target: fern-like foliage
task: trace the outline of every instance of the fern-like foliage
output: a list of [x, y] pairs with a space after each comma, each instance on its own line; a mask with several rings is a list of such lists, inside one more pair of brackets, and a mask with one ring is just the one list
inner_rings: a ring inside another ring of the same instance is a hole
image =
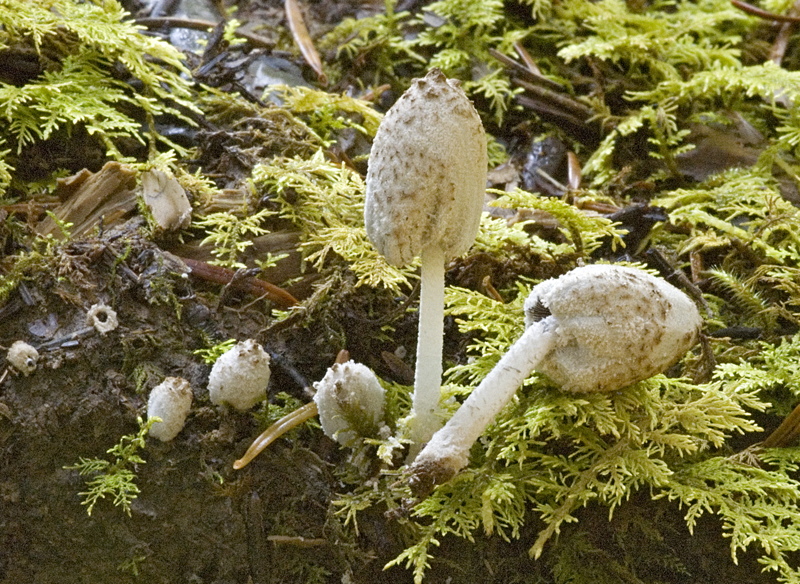
[[602, 245], [603, 239], [607, 238], [611, 240], [613, 248], [624, 245], [622, 241], [623, 232], [615, 228], [615, 224], [610, 220], [600, 216], [587, 214], [576, 207], [556, 198], [543, 196], [527, 192], [520, 189], [516, 189], [510, 193], [495, 192], [503, 195], [492, 204], [502, 208], [527, 209], [534, 209], [547, 212], [560, 222], [563, 233], [572, 245], [573, 251], [583, 254], [589, 254]]
[[[735, 297], [739, 311], [747, 306], [744, 315], [755, 318], [768, 330], [772, 330], [779, 318], [799, 323], [800, 288], [797, 284], [797, 272], [800, 267], [800, 210], [781, 196], [779, 184], [765, 171], [735, 169], [710, 178], [691, 189], [679, 189], [662, 193], [653, 202], [668, 209], [672, 220], [689, 228], [690, 233], [679, 240], [664, 232], [658, 231], [654, 241], [676, 246], [679, 253], [713, 253], [722, 260], [719, 268], [708, 273]], [[734, 275], [749, 273], [746, 282]]]
[[399, 82], [398, 75], [394, 72], [399, 68], [414, 64], [418, 67], [424, 66], [426, 59], [413, 49], [413, 40], [406, 38], [405, 29], [409, 23], [409, 13], [405, 11], [395, 12], [396, 0], [384, 0], [384, 11], [373, 16], [364, 18], [346, 18], [321, 40], [321, 48], [335, 48], [340, 56], [346, 56], [351, 60], [371, 58], [375, 60], [376, 84], [380, 83], [380, 77], [387, 76], [394, 82]]
[[107, 450], [108, 454], [112, 455], [113, 460], [97, 458], [88, 459], [81, 457], [78, 462], [71, 466], [65, 466], [64, 469], [77, 470], [81, 476], [91, 475], [94, 477], [86, 480], [88, 491], [78, 493], [83, 499], [82, 504], [87, 506], [87, 513], [90, 517], [97, 501], [113, 495], [113, 505], [120, 506], [129, 517], [131, 503], [141, 491], [135, 483], [135, 466], [146, 462], [138, 453], [145, 445], [145, 438], [153, 423], [160, 422], [159, 418], [155, 417], [144, 421], [140, 416], [137, 420], [139, 428], [138, 434], [122, 436], [118, 444]]
[[708, 276], [722, 287], [728, 293], [732, 295], [732, 303], [748, 317], [767, 330], [774, 329], [776, 322], [776, 311], [768, 305], [759, 292], [748, 282], [744, 281], [739, 276], [722, 270], [716, 269], [707, 271]]
[[[128, 15], [115, 0], [80, 2], [72, 0], [45, 0], [38, 2], [19, 0], [1, 0], [0, 5], [0, 54], [28, 47], [36, 52], [42, 73], [20, 85], [0, 82], [0, 147], [5, 153], [0, 164], [0, 186], [25, 147], [50, 137], [58, 130], [70, 131], [79, 126], [104, 143], [109, 157], [123, 158], [115, 142], [120, 136], [141, 141], [140, 124], [130, 114], [135, 111], [143, 113], [149, 127], [150, 151], [155, 154], [158, 143], [166, 144], [169, 148], [182, 149], [155, 131], [155, 119], [167, 113], [191, 123], [184, 111], [198, 111], [192, 101], [189, 85], [180, 75], [187, 72], [180, 51], [161, 41], [141, 34], [139, 29], [124, 20]], [[129, 76], [141, 82], [142, 88], [134, 89], [113, 73], [116, 66], [122, 66]]]
[[[688, 124], [720, 119], [720, 113], [732, 110], [739, 112], [765, 135], [768, 144], [758, 164], [768, 168], [773, 164], [784, 164], [781, 157], [794, 152], [800, 142], [800, 119], [797, 112], [798, 94], [798, 74], [770, 62], [754, 64], [744, 57], [757, 38], [756, 21], [723, 0], [682, 1], [652, 4], [640, 11], [619, 0], [605, 0], [595, 3], [571, 0], [553, 6], [553, 18], [535, 25], [529, 38], [546, 39], [560, 47], [556, 58], [573, 66], [588, 64], [600, 70], [606, 78], [619, 80], [618, 86], [606, 84], [605, 94], [582, 98], [593, 110], [609, 132], [585, 164], [584, 171], [598, 185], [606, 183], [619, 172], [614, 154], [622, 144], [630, 145], [632, 135], [646, 136], [652, 146], [646, 155], [664, 161], [660, 164], [644, 165], [640, 172], [654, 178], [680, 175], [675, 158], [692, 147]], [[544, 46], [535, 46], [539, 62], [546, 68], [553, 57]], [[570, 87], [569, 77], [559, 80]]]
[[800, 522], [800, 482], [791, 476], [797, 471], [800, 458], [800, 448], [774, 450], [762, 455], [762, 459], [770, 468], [761, 468], [734, 462], [728, 457], [714, 457], [679, 471], [670, 477], [668, 488], [657, 496], [679, 501], [686, 511], [685, 518], [691, 532], [699, 516], [711, 511], [721, 517], [724, 534], [731, 539], [731, 558], [736, 562], [738, 552], [757, 546], [761, 554], [759, 561], [765, 568], [778, 573], [780, 582], [800, 582], [800, 569], [792, 565], [791, 554], [800, 550], [800, 534], [796, 527]]
[[[741, 362], [720, 364], [715, 372], [715, 377], [734, 387], [738, 391], [757, 391], [775, 402], [773, 408], [781, 415], [786, 416], [800, 397], [800, 340], [796, 336], [775, 346], [765, 343], [759, 343], [757, 352]], [[789, 400], [784, 399], [787, 393], [791, 396]]]
[[309, 127], [324, 145], [329, 146], [333, 141], [335, 131], [347, 128], [354, 128], [370, 138], [374, 136], [383, 117], [367, 102], [344, 95], [337, 95], [301, 86], [292, 87], [277, 85], [267, 89], [269, 93], [276, 92], [284, 103], [284, 107], [293, 114], [307, 119]]
[[281, 204], [280, 216], [293, 222], [302, 232], [302, 248], [308, 261], [317, 269], [322, 269], [336, 257], [344, 261], [357, 277], [356, 286], [382, 287], [397, 293], [403, 288], [408, 288], [415, 265], [399, 268], [390, 265], [368, 241], [364, 227], [363, 210], [365, 195], [365, 186], [362, 177], [342, 164], [338, 165], [327, 161], [321, 150], [309, 159], [278, 159], [269, 164], [258, 165], [252, 173], [255, 185]]
[[[241, 256], [253, 243], [251, 238], [270, 233], [262, 224], [267, 218], [276, 214], [268, 209], [263, 209], [251, 215], [245, 207], [239, 215], [224, 212], [212, 213], [196, 219], [192, 222], [194, 227], [204, 229], [207, 235], [199, 245], [213, 245], [211, 252], [215, 257], [210, 263], [236, 269], [247, 267], [240, 259]], [[275, 260], [280, 258], [271, 258]]]
[[633, 79], [648, 83], [682, 79], [685, 68], [698, 69], [714, 64], [727, 65], [739, 64], [739, 50], [734, 47], [741, 40], [740, 29], [733, 25], [746, 22], [748, 17], [728, 4], [712, 0], [674, 3], [676, 10], [663, 10], [661, 6], [645, 13], [635, 13], [621, 0], [607, 0], [597, 3], [576, 1], [564, 2], [560, 8], [561, 15], [575, 20], [589, 32], [581, 42], [574, 42], [559, 51], [559, 56], [568, 62], [580, 58], [592, 57], [624, 68]]
[[[400, 81], [395, 72], [399, 67], [412, 68], [415, 76], [422, 77], [430, 67], [439, 67], [449, 77], [461, 79], [465, 92], [472, 97], [487, 101], [494, 121], [499, 125], [508, 111], [512, 98], [520, 91], [513, 87], [507, 74], [491, 55], [489, 48], [510, 54], [514, 43], [522, 40], [529, 34], [529, 30], [509, 17], [504, 0], [440, 0], [426, 6], [424, 13], [412, 19], [406, 12], [394, 12], [395, 0], [385, 0], [385, 14], [358, 20], [347, 19], [328, 35], [324, 42], [324, 46], [334, 46], [354, 60], [373, 59], [376, 65], [374, 79], [375, 84], [385, 81], [392, 83], [399, 90], [405, 89], [406, 81]], [[531, 10], [542, 14], [546, 9], [545, 2], [535, 2]], [[474, 76], [479, 67], [482, 73]]]

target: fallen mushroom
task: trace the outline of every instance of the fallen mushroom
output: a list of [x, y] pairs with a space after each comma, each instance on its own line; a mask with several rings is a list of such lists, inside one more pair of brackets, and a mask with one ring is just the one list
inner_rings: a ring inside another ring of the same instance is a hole
[[447, 481], [467, 464], [470, 447], [494, 418], [512, 398], [516, 390], [534, 369], [547, 375], [564, 390], [577, 393], [614, 391], [663, 371], [677, 360], [698, 341], [702, 320], [693, 302], [681, 291], [664, 281], [638, 269], [607, 265], [594, 265], [576, 269], [557, 279], [546, 281], [534, 287], [524, 305], [526, 330], [467, 399], [443, 428], [434, 435], [410, 467], [410, 485], [417, 495], [426, 495], [436, 485]]
[[383, 416], [385, 396], [383, 388], [374, 373], [364, 365], [350, 361], [335, 363], [326, 373], [321, 381], [314, 383], [315, 393], [314, 400], [285, 416], [271, 426], [257, 438], [242, 457], [233, 464], [234, 469], [241, 469], [280, 436], [318, 414], [324, 433], [344, 446], [353, 447], [362, 437], [378, 437], [385, 427]]
[[417, 256], [421, 256], [421, 293], [419, 313], [419, 330], [412, 414], [407, 421], [409, 436], [418, 448], [441, 426], [439, 407], [442, 367], [444, 284], [444, 267], [446, 261], [467, 251], [477, 234], [485, 191], [488, 160], [484, 130], [478, 114], [456, 80], [448, 80], [439, 69], [434, 68], [422, 79], [415, 79], [412, 85], [386, 114], [373, 141], [366, 181], [365, 221], [368, 238], [391, 265], [407, 265]]

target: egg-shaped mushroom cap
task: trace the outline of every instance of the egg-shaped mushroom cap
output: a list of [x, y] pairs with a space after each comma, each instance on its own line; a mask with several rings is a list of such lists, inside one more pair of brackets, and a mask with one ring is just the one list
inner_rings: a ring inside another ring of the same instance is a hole
[[162, 383], [153, 388], [149, 397], [147, 407], [148, 419], [156, 417], [162, 420], [153, 424], [149, 432], [150, 435], [164, 442], [173, 440], [182, 430], [191, 407], [193, 395], [192, 389], [188, 381], [179, 377], [167, 377]]
[[558, 322], [558, 344], [536, 368], [567, 391], [578, 392], [613, 391], [664, 371], [686, 353], [698, 340], [702, 321], [695, 305], [687, 295], [665, 281], [636, 268], [607, 265], [593, 265], [576, 269], [556, 279], [546, 281], [534, 287], [525, 304], [525, 327], [552, 314]]
[[317, 405], [320, 421], [326, 435], [345, 446], [354, 446], [361, 437], [376, 437], [383, 423], [385, 392], [374, 373], [362, 364], [349, 361], [341, 364], [337, 363], [330, 368], [321, 381], [313, 383], [316, 391], [314, 399]]
[[488, 162], [485, 133], [478, 114], [456, 80], [448, 79], [435, 67], [422, 79], [417, 79], [386, 114], [375, 137], [370, 156], [366, 185], [365, 221], [368, 238], [391, 265], [408, 265], [427, 246], [433, 243], [441, 244], [446, 260], [466, 252], [473, 242], [478, 230], [485, 192]]

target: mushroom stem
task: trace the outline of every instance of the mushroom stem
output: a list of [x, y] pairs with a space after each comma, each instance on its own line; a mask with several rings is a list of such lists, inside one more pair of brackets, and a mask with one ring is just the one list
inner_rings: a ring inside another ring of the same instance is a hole
[[439, 404], [441, 389], [444, 310], [444, 295], [445, 255], [442, 246], [437, 242], [425, 247], [421, 253], [421, 287], [419, 313], [419, 326], [413, 399], [412, 416], [409, 422], [409, 436], [412, 441], [412, 457], [431, 437], [442, 425]]
[[555, 317], [550, 316], [529, 327], [471, 394], [442, 429], [435, 434], [420, 453], [411, 467], [411, 487], [417, 492], [427, 492], [437, 484], [445, 482], [467, 464], [470, 447], [480, 436], [488, 425], [511, 399], [518, 388], [556, 345], [558, 323]]
[[318, 411], [316, 402], [312, 401], [285, 416], [272, 425], [259, 436], [248, 449], [242, 457], [234, 462], [233, 468], [237, 470], [242, 468], [248, 464], [260, 453], [279, 437], [293, 428], [298, 426], [309, 419], [317, 415]]

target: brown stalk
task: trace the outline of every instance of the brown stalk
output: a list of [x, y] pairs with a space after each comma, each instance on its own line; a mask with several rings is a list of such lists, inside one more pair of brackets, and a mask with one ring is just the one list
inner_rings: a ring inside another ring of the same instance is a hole
[[800, 404], [784, 419], [777, 429], [772, 432], [760, 445], [764, 448], [770, 448], [785, 447], [791, 445], [800, 435]]
[[[259, 296], [264, 296], [282, 307], [289, 307], [297, 304], [298, 300], [283, 289], [263, 280], [253, 277], [247, 277], [236, 280], [234, 286], [239, 290]], [[226, 268], [187, 258], [180, 258], [191, 270], [192, 275], [206, 281], [227, 285], [233, 281], [236, 272]]]
[[[521, 75], [531, 82], [546, 86], [557, 91], [563, 91], [564, 88], [558, 83], [536, 72], [527, 66], [494, 49], [489, 49], [490, 54], [497, 60], [517, 73]], [[531, 64], [536, 67], [531, 58]]]
[[739, 0], [731, 0], [731, 4], [735, 7], [749, 14], [768, 20], [772, 20], [777, 22], [800, 23], [800, 17], [786, 15], [782, 15], [767, 11], [755, 6]]

